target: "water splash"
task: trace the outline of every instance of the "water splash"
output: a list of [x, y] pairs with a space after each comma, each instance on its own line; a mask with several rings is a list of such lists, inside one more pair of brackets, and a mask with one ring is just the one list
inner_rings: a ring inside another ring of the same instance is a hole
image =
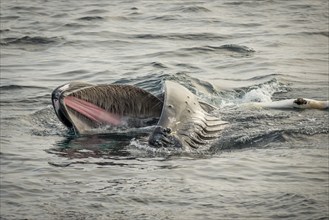
[[260, 85], [260, 86], [250, 90], [251, 91], [246, 92], [242, 98], [241, 97], [241, 101], [242, 103], [255, 102], [271, 102], [273, 94], [277, 92], [281, 92], [282, 91], [281, 87], [282, 87], [277, 81], [273, 81], [273, 82], [268, 83]]
[[212, 97], [212, 99], [219, 108], [236, 107], [242, 104], [253, 102], [271, 102], [273, 95], [277, 93], [286, 92], [287, 88], [285, 84], [280, 83], [275, 79], [274, 79], [267, 82], [244, 89], [240, 89], [232, 91], [222, 92], [216, 97]]

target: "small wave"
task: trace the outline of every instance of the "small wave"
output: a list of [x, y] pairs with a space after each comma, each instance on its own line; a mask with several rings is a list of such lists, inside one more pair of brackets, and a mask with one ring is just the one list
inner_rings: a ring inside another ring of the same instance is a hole
[[15, 85], [2, 85], [4, 86], [0, 86], [0, 88], [2, 91], [7, 90], [15, 90], [30, 89], [45, 89], [44, 87], [32, 86]]
[[174, 50], [162, 51], [154, 53], [146, 54], [143, 56], [148, 57], [165, 57], [180, 56], [184, 57], [191, 56], [198, 56], [201, 54], [212, 54], [210, 53], [222, 54], [226, 56], [236, 57], [240, 58], [252, 56], [251, 55], [256, 51], [251, 48], [245, 46], [239, 45], [229, 45], [215, 46], [211, 46], [205, 45], [207, 46], [193, 47], [185, 48], [181, 48]]
[[[241, 53], [246, 53], [255, 52], [255, 50], [246, 46], [234, 44], [225, 44], [227, 45], [223, 45], [217, 48], [218, 49], [224, 49], [230, 51]], [[215, 48], [217, 47], [212, 47]]]
[[83, 17], [77, 19], [79, 20], [90, 21], [99, 20], [103, 20], [104, 18], [100, 16], [87, 16]]
[[174, 34], [141, 34], [133, 35], [133, 38], [142, 39], [159, 39], [178, 40], [202, 40], [213, 41], [222, 40], [228, 38], [228, 36], [221, 36], [216, 34], [210, 33], [190, 33], [182, 34], [176, 33], [178, 34], [172, 33]]
[[162, 69], [166, 68], [168, 67], [163, 64], [159, 62], [153, 62], [150, 64], [154, 67]]
[[315, 32], [303, 32], [300, 34], [309, 35], [321, 35], [327, 37], [329, 37], [329, 31], [319, 31]]
[[242, 5], [245, 3], [241, 1], [233, 1], [231, 2], [227, 2], [223, 4], [226, 5], [230, 5], [237, 6]]
[[181, 155], [181, 156], [185, 153], [189, 154], [181, 149], [177, 148], [163, 148], [165, 147], [159, 148], [155, 148], [149, 145], [146, 141], [144, 142], [140, 140], [132, 139], [127, 150], [133, 155], [139, 158], [152, 158], [157, 157], [157, 158], [161, 157], [166, 158], [172, 156]]
[[153, 20], [168, 21], [175, 21], [181, 19], [181, 16], [179, 15], [162, 15], [160, 16], [152, 16], [148, 19]]
[[17, 11], [23, 11], [23, 10], [27, 11], [31, 11], [44, 10], [44, 9], [40, 7], [28, 6], [14, 6], [9, 9]]
[[[246, 79], [248, 81], [261, 81], [265, 80], [269, 82], [269, 83], [278, 76], [281, 76], [281, 74], [273, 73], [274, 74], [269, 74], [265, 75], [257, 76]], [[266, 81], [265, 83], [267, 83]]]
[[215, 52], [221, 50], [223, 50], [232, 52], [241, 53], [239, 54], [251, 53], [255, 52], [255, 50], [246, 46], [233, 44], [225, 44], [227, 45], [217, 46], [206, 46], [198, 47], [184, 48], [183, 50], [189, 51], [200, 52]]
[[5, 46], [12, 45], [45, 45], [49, 44], [56, 43], [60, 40], [59, 39], [58, 37], [45, 37], [37, 36], [33, 37], [27, 36], [23, 36], [25, 37], [17, 38], [5, 38], [1, 40], [0, 44]]
[[56, 81], [58, 78], [59, 77], [64, 80], [64, 79], [68, 81], [75, 81], [84, 80], [89, 78], [94, 74], [91, 72], [86, 70], [80, 69], [76, 69], [78, 70], [73, 70], [64, 72], [54, 73], [52, 76]]
[[204, 12], [208, 12], [212, 11], [208, 9], [208, 8], [200, 6], [186, 6], [188, 7], [184, 7], [180, 8], [180, 11], [187, 13], [194, 13]]
[[217, 92], [215, 88], [211, 82], [205, 81], [198, 78], [191, 77], [191, 76], [184, 72], [179, 72], [174, 75], [170, 75], [166, 76], [165, 80], [170, 80], [178, 82], [180, 84], [181, 84], [189, 89], [190, 91], [198, 96], [203, 96], [203, 98], [207, 98], [204, 96], [211, 94], [216, 94]]
[[87, 14], [95, 14], [108, 13], [109, 11], [105, 9], [93, 9], [88, 11], [84, 12]]
[[259, 147], [266, 148], [269, 143], [285, 142], [284, 131], [282, 130], [255, 131], [248, 133], [240, 133], [236, 131], [226, 130], [218, 140], [216, 144], [214, 144], [210, 150], [211, 152], [216, 153], [220, 151], [226, 150], [236, 150], [240, 149], [254, 147], [252, 148]]
[[20, 18], [20, 16], [14, 15], [8, 15], [10, 16], [5, 16], [1, 17], [1, 20], [15, 20]]
[[85, 24], [73, 23], [68, 23], [64, 25], [64, 27], [71, 28], [79, 28], [87, 26]]
[[[272, 111], [252, 110], [243, 108], [221, 113], [223, 120], [229, 121], [230, 125], [227, 130], [224, 130], [216, 143], [212, 147], [211, 151], [216, 152], [224, 150], [233, 150], [245, 148], [265, 148], [273, 146], [282, 145], [279, 143], [292, 142], [296, 143], [296, 139], [304, 143], [306, 147], [316, 139], [312, 136], [317, 135], [321, 137], [328, 134], [328, 130], [327, 121], [323, 120], [323, 112], [304, 111], [303, 113], [296, 114], [296, 111]], [[302, 141], [307, 139], [307, 142]]]
[[288, 33], [285, 35], [290, 36], [303, 36], [301, 35], [307, 36], [311, 36], [318, 35], [326, 37], [329, 37], [329, 31], [303, 31], [301, 32], [294, 32]]
[[155, 95], [160, 95], [160, 94], [162, 90], [162, 83], [169, 75], [161, 73], [153, 73], [151, 74], [147, 74], [133, 78], [130, 77], [126, 78], [122, 78], [115, 81], [114, 83], [119, 84], [129, 84], [134, 85], [141, 88], [146, 90], [150, 92]]
[[0, 33], [9, 32], [11, 30], [9, 29], [0, 29]]
[[172, 11], [180, 13], [198, 13], [207, 12], [211, 12], [211, 10], [205, 7], [196, 5], [183, 5], [181, 6], [180, 6], [172, 8]]

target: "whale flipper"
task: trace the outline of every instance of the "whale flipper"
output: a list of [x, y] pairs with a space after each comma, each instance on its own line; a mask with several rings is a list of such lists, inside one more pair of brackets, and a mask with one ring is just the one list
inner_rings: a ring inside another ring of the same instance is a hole
[[302, 98], [299, 98], [295, 99], [288, 99], [270, 102], [260, 102], [248, 103], [244, 105], [263, 108], [274, 109], [328, 109], [329, 107], [329, 101], [320, 101], [312, 99]]
[[223, 130], [228, 123], [219, 119], [219, 118], [212, 116], [203, 109], [196, 96], [183, 86], [177, 83], [169, 81], [166, 81], [165, 83], [163, 108], [161, 114], [157, 127], [151, 135], [149, 139], [149, 143], [157, 147], [166, 146], [182, 147], [186, 149], [193, 148], [198, 148], [202, 145], [209, 143], [209, 141], [218, 137], [220, 132]]

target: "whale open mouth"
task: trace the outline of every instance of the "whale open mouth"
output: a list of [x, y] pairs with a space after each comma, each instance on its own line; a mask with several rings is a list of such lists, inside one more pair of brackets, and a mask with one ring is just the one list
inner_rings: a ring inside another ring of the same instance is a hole
[[95, 85], [77, 82], [73, 82], [59, 87], [54, 90], [52, 94], [52, 102], [56, 113], [61, 122], [68, 127], [74, 129], [75, 133], [82, 134], [86, 133], [92, 129], [104, 126], [111, 126], [116, 127], [120, 126], [139, 127], [156, 124], [160, 116], [163, 103], [160, 99], [145, 91], [139, 88], [128, 85]]
[[152, 133], [149, 138], [149, 142], [152, 146], [161, 147], [199, 148], [201, 146], [218, 137], [219, 133], [223, 130], [227, 123], [210, 114], [212, 107], [204, 103], [198, 101], [197, 97], [186, 88], [174, 82], [166, 81], [164, 85], [164, 93], [162, 98], [159, 98], [146, 91], [136, 87], [128, 85], [117, 85], [113, 84], [105, 85], [94, 85], [85, 83], [77, 82], [70, 83], [59, 87], [54, 90], [52, 94], [52, 102], [56, 113], [60, 121], [69, 128], [72, 128], [78, 134], [83, 134], [87, 133], [93, 129], [104, 126], [117, 127], [123, 126], [132, 127], [142, 127], [156, 125]]
[[120, 115], [109, 112], [102, 108], [98, 107], [98, 106], [91, 103], [75, 97], [73, 96], [68, 96], [64, 98], [64, 104], [69, 108], [74, 110], [97, 124], [105, 124], [117, 126], [121, 124], [122, 124], [121, 116]]

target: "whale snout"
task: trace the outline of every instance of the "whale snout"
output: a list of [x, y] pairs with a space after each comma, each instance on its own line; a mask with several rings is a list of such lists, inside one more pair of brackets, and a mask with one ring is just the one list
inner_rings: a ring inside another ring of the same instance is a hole
[[59, 119], [63, 124], [69, 128], [73, 128], [73, 124], [69, 121], [65, 110], [63, 105], [62, 100], [64, 93], [69, 87], [69, 84], [65, 84], [56, 88], [52, 93], [52, 104], [54, 108], [56, 114]]

